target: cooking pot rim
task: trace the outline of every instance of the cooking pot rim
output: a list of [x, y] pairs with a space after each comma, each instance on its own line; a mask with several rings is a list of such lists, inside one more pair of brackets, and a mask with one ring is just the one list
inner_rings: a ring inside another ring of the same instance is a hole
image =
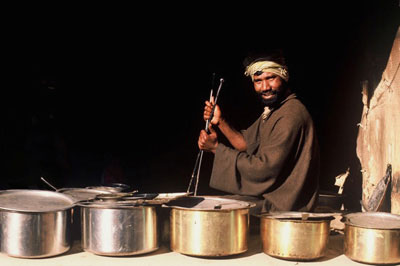
[[[347, 225], [362, 228], [370, 229], [387, 230], [400, 230], [400, 215], [395, 214], [391, 213], [381, 212], [355, 212], [353, 213], [349, 213], [344, 215], [342, 220], [346, 226]], [[374, 220], [379, 218], [379, 221]], [[387, 220], [381, 220], [385, 218]]]
[[[52, 191], [31, 189], [11, 189], [7, 190], [0, 190], [0, 210], [3, 211], [19, 213], [34, 213], [38, 214], [43, 213], [48, 213], [61, 211], [65, 211], [73, 208], [76, 204], [72, 197], [68, 195], [63, 194]], [[35, 196], [37, 200], [35, 202]]]
[[319, 213], [307, 212], [287, 211], [276, 211], [272, 212], [262, 213], [256, 216], [260, 217], [258, 218], [273, 219], [285, 221], [309, 221], [328, 220], [333, 220], [335, 215], [337, 214], [333, 213]]
[[[162, 205], [162, 207], [180, 210], [194, 211], [209, 212], [227, 212], [239, 210], [244, 210], [252, 208], [257, 204], [249, 202], [240, 200], [226, 198], [215, 196], [187, 196], [185, 197], [181, 197], [178, 199], [170, 201]], [[213, 208], [209, 207], [199, 207], [203, 200], [215, 200], [216, 203]], [[179, 206], [179, 201], [184, 201], [186, 200], [194, 200], [193, 206]], [[222, 207], [231, 204], [237, 204], [233, 207]], [[219, 201], [222, 204], [218, 204]]]
[[145, 207], [156, 207], [153, 205], [140, 202], [129, 201], [123, 202], [111, 202], [103, 201], [105, 202], [97, 201], [82, 201], [75, 204], [78, 206], [86, 208], [110, 209], [141, 209]]
[[94, 192], [98, 192], [106, 194], [111, 194], [112, 192], [104, 190], [92, 188], [88, 188], [70, 187], [66, 187], [64, 188], [58, 188], [56, 192], [62, 193], [66, 191], [77, 191]]

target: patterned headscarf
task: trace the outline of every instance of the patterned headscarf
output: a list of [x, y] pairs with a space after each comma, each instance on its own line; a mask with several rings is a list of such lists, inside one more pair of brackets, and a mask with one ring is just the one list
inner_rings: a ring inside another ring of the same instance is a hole
[[248, 65], [244, 74], [247, 76], [251, 76], [252, 80], [254, 80], [254, 74], [260, 71], [265, 72], [270, 72], [275, 74], [279, 76], [287, 82], [289, 78], [289, 74], [286, 67], [272, 61], [258, 61]]

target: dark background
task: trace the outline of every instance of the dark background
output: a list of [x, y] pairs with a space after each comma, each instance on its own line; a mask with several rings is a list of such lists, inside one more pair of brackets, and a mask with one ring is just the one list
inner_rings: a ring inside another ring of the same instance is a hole
[[[321, 185], [323, 189], [334, 190], [335, 176], [351, 168], [345, 191], [352, 196], [349, 204], [356, 207], [361, 196], [360, 165], [355, 153], [357, 132], [362, 110], [360, 81], [369, 80], [372, 89], [377, 85], [387, 61], [399, 23], [399, 3], [395, 1], [375, 1], [375, 3], [346, 3], [334, 2], [319, 6], [304, 3], [260, 6], [254, 3], [233, 12], [232, 6], [219, 8], [214, 5], [205, 6], [155, 5], [136, 7], [67, 7], [25, 12], [9, 21], [10, 26], [6, 34], [3, 65], [6, 69], [2, 89], [2, 102], [1, 159], [3, 163], [1, 188], [49, 188], [39, 180], [42, 175], [58, 187], [98, 185], [110, 181], [126, 183], [143, 192], [174, 192], [186, 190], [198, 152], [197, 141], [198, 134], [205, 124], [202, 118], [204, 102], [209, 96], [213, 72], [225, 79], [219, 100], [223, 112], [236, 127], [243, 128], [248, 126], [262, 113], [262, 106], [257, 102], [249, 79], [243, 76], [242, 61], [249, 51], [264, 48], [283, 48], [287, 51], [292, 85], [311, 113], [317, 127], [322, 156]], [[208, 186], [213, 156], [207, 153], [204, 157], [200, 181], [199, 194], [220, 194]]]

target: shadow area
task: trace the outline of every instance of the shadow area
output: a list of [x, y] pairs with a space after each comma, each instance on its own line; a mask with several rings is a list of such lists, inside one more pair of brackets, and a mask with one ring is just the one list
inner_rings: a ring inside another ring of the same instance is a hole
[[115, 255], [105, 255], [97, 254], [87, 251], [85, 251], [82, 247], [81, 242], [77, 240], [75, 240], [70, 250], [65, 253], [61, 254], [64, 255], [70, 255], [87, 252], [88, 253], [101, 257], [116, 258], [122, 258], [139, 257], [143, 257], [150, 256], [159, 255], [171, 252], [171, 250], [166, 246], [162, 244], [160, 244], [158, 248], [152, 251], [150, 251], [138, 254], [124, 255], [119, 255], [121, 256]]

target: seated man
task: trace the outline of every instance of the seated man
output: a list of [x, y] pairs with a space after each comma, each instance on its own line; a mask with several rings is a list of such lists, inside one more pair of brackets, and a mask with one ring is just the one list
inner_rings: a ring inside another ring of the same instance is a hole
[[[240, 131], [236, 130], [224, 119], [220, 106], [216, 105], [210, 125], [210, 135], [204, 129], [200, 133], [198, 144], [199, 148], [215, 154], [210, 183], [210, 187], [233, 194], [239, 199], [256, 202], [258, 207], [251, 213], [275, 211], [312, 211], [315, 206], [318, 197], [319, 179], [319, 148], [313, 121], [308, 111], [292, 91], [288, 83], [289, 75], [284, 57], [279, 53], [273, 53], [253, 58], [246, 66], [245, 76], [250, 76], [256, 92], [265, 106], [264, 112], [248, 129]], [[211, 116], [213, 101], [206, 101], [203, 119], [208, 120]], [[215, 126], [230, 141], [232, 148], [219, 142]]]

